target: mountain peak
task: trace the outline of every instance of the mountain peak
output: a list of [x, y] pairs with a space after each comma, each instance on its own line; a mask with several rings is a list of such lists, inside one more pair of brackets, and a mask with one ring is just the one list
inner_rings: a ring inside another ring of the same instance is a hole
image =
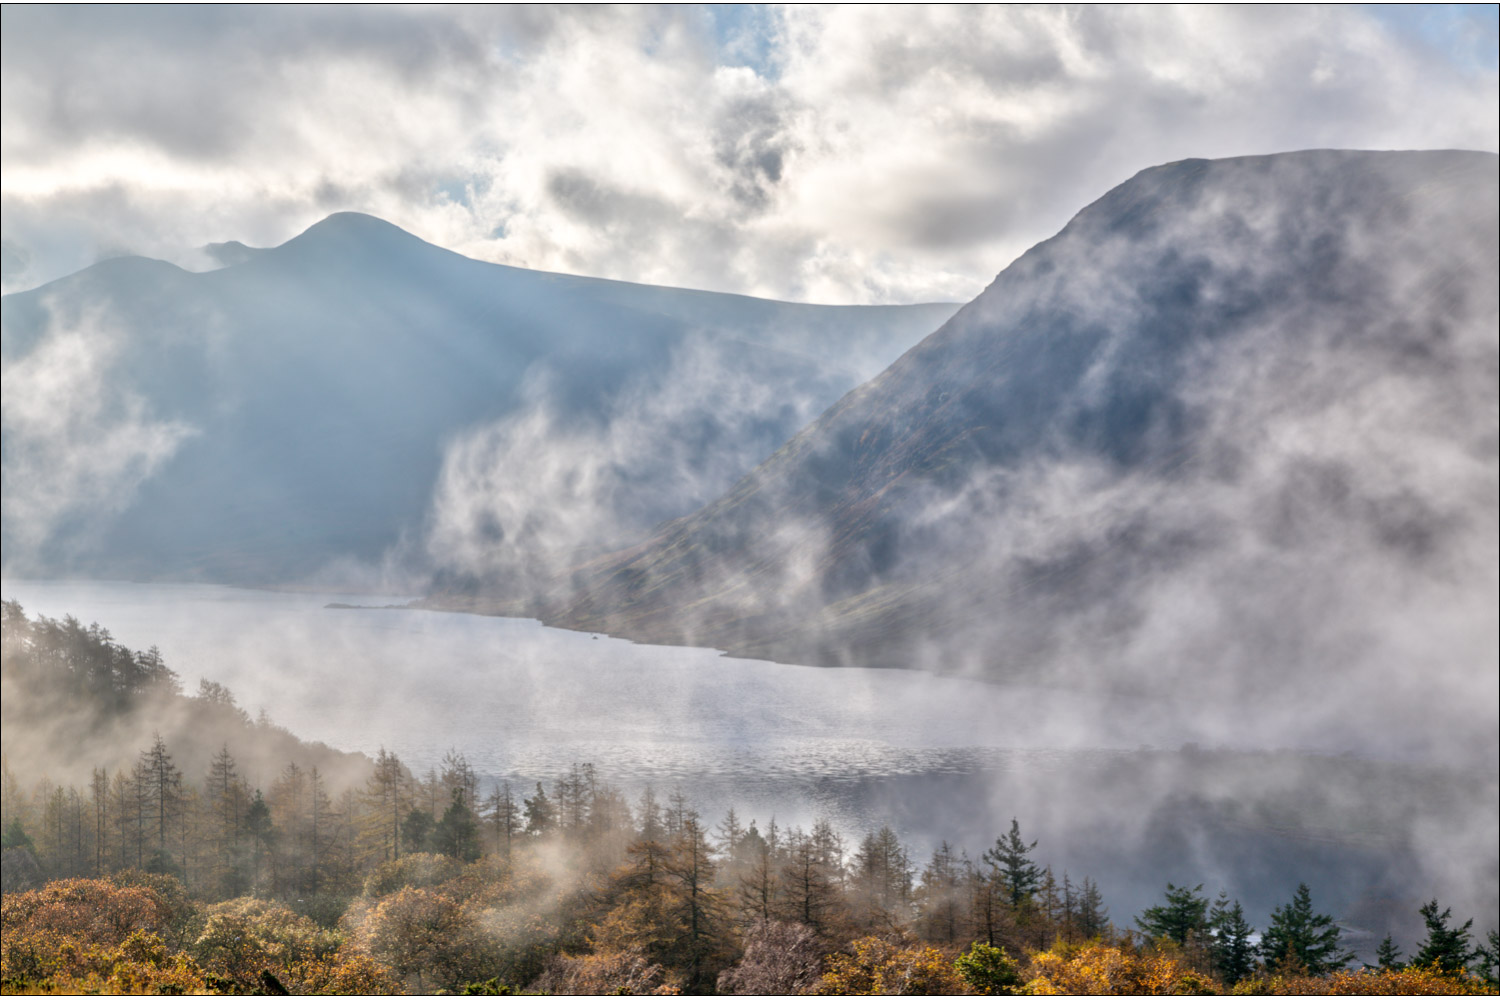
[[363, 236], [379, 235], [388, 236], [397, 234], [413, 238], [411, 234], [397, 226], [378, 217], [364, 213], [351, 211], [335, 212], [306, 229], [297, 239], [314, 235], [323, 236], [340, 236], [356, 234]]

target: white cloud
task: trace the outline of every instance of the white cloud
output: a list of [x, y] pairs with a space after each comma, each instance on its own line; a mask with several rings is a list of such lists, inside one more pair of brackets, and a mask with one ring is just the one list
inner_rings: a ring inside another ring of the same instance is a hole
[[182, 422], [156, 418], [146, 400], [122, 384], [116, 366], [120, 342], [108, 325], [93, 318], [55, 327], [25, 355], [5, 360], [0, 378], [5, 436], [3, 470], [7, 573], [26, 572], [29, 560], [45, 545], [60, 545], [65, 552], [85, 543], [87, 536], [129, 505], [137, 488], [196, 431]]
[[524, 266], [798, 299], [874, 302], [970, 298], [1014, 256], [1057, 230], [1080, 206], [1142, 167], [1170, 160], [1319, 147], [1500, 149], [1496, 72], [1481, 61], [1446, 59], [1430, 43], [1351, 8], [792, 8], [760, 11], [727, 28], [701, 7], [477, 11], [438, 9], [122, 9], [106, 14], [12, 7], [4, 13], [3, 184], [6, 289], [25, 287], [124, 249], [165, 256], [214, 240], [275, 244], [336, 209], [365, 210], [471, 256]]

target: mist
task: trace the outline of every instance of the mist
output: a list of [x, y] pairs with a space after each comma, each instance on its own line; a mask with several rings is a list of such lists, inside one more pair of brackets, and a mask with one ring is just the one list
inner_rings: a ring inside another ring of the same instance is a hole
[[[776, 913], [818, 940], [817, 963], [867, 936], [931, 944], [932, 881], [913, 877], [945, 843], [965, 860], [975, 907], [1012, 889], [1002, 941], [1019, 959], [1128, 930], [1168, 883], [1228, 892], [1261, 928], [1304, 882], [1364, 961], [1386, 933], [1410, 952], [1425, 931], [1416, 908], [1434, 897], [1485, 932], [1500, 920], [1500, 315], [1493, 31], [1468, 44], [1359, 11], [897, 10], [638, 9], [556, 11], [113, 12], [106, 22], [6, 9], [3, 341], [3, 590], [40, 624], [7, 603], [4, 772], [7, 896], [68, 878], [121, 879], [187, 898], [205, 921], [264, 911], [366, 964], [363, 990], [623, 984], [587, 969], [654, 967], [652, 983], [712, 988], [772, 917], [744, 903], [748, 822], [789, 832], [777, 864], [813, 842], [858, 906], [867, 838], [886, 827], [902, 860], [901, 903], [821, 924], [783, 898]], [[1074, 941], [984, 854], [1015, 822], [1041, 865], [1098, 883], [1113, 922]], [[687, 953], [656, 863], [712, 857], [717, 954]], [[404, 904], [456, 914], [441, 981], [382, 937]], [[158, 782], [154, 835], [142, 760], [160, 746], [181, 766], [176, 791]], [[207, 782], [216, 753], [238, 765], [233, 797]], [[676, 811], [670, 836], [652, 814], [652, 795]], [[1445, 10], [1454, 32], [1492, 22]], [[315, 766], [328, 797], [297, 784]]]

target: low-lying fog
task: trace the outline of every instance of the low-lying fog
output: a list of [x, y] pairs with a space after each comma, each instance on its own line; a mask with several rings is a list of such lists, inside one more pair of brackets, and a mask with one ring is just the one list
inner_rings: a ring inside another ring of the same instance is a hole
[[593, 762], [603, 776], [632, 792], [649, 782], [662, 794], [679, 787], [715, 821], [732, 804], [744, 819], [806, 825], [822, 815], [851, 835], [889, 822], [914, 849], [918, 864], [944, 838], [977, 854], [1017, 816], [1045, 862], [1098, 879], [1121, 924], [1160, 893], [1166, 880], [1228, 888], [1261, 920], [1304, 879], [1351, 925], [1399, 931], [1412, 902], [1437, 894], [1486, 921], [1496, 898], [1492, 835], [1495, 792], [1494, 773], [1459, 776], [1424, 763], [1338, 754], [1337, 735], [1288, 747], [1257, 744], [1253, 719], [1227, 728], [1223, 717], [1156, 701], [1000, 686], [912, 671], [816, 668], [726, 658], [711, 650], [646, 646], [508, 619], [397, 609], [329, 609], [328, 603], [369, 604], [367, 596], [250, 591], [216, 586], [6, 580], [2, 592], [32, 613], [100, 622], [129, 648], [157, 646], [191, 692], [201, 676], [227, 685], [252, 714], [261, 709], [303, 738], [370, 753], [384, 745], [420, 774], [455, 747], [489, 780], [509, 780], [519, 793], [560, 776], [573, 762]]

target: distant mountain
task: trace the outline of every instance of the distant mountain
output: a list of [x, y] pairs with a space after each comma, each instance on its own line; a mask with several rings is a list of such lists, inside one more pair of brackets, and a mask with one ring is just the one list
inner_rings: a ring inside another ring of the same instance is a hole
[[507, 579], [547, 569], [560, 553], [627, 543], [663, 519], [687, 513], [719, 493], [826, 407], [950, 317], [957, 306], [827, 307], [566, 276], [483, 263], [440, 249], [370, 216], [339, 213], [275, 249], [213, 243], [204, 251], [228, 267], [200, 274], [144, 258], [118, 258], [3, 301], [5, 572], [286, 584], [335, 569], [403, 562], [443, 571], [447, 580]]
[[[661, 528], [649, 542], [584, 564], [532, 610], [550, 623], [652, 641], [714, 646], [741, 655], [805, 663], [922, 666], [1015, 679], [1107, 678], [1123, 686], [1228, 684], [1236, 691], [1358, 667], [1385, 694], [1449, 677], [1473, 681], [1494, 706], [1497, 582], [1497, 157], [1480, 152], [1306, 152], [1212, 161], [1188, 160], [1146, 170], [1111, 191], [1005, 270], [982, 295], [876, 378], [850, 393], [718, 500]], [[433, 604], [485, 610], [483, 595], [437, 594]]]

